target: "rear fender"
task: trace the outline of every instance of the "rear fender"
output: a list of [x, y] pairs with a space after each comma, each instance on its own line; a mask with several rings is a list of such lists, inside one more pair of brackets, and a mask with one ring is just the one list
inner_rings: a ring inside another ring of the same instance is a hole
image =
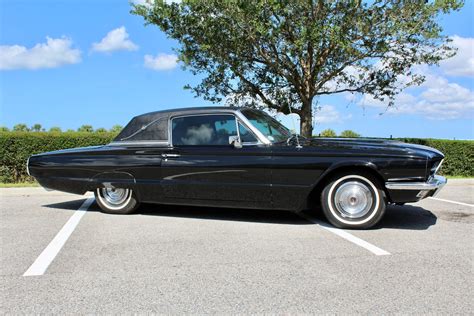
[[125, 172], [104, 172], [94, 176], [91, 180], [91, 189], [94, 190], [98, 188], [130, 188], [136, 192], [136, 181], [133, 175], [129, 173]]

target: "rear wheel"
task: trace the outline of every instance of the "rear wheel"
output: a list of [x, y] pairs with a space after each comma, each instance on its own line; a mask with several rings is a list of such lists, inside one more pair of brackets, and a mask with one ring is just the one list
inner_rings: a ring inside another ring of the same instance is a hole
[[336, 227], [357, 229], [370, 228], [380, 221], [384, 214], [386, 207], [386, 200], [381, 185], [377, 179], [369, 173], [360, 173], [350, 174], [340, 174], [334, 177], [326, 186], [322, 192], [321, 199], [323, 212], [330, 223]]
[[137, 208], [139, 204], [132, 190], [124, 188], [98, 188], [95, 192], [95, 197], [98, 204], [102, 211], [106, 213], [117, 214], [129, 214], [133, 212]]

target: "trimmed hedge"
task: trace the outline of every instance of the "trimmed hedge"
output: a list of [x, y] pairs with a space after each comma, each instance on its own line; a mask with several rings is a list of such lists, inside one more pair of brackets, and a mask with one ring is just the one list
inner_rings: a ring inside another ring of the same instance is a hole
[[445, 159], [442, 167], [440, 171], [441, 175], [453, 176], [474, 177], [474, 140], [453, 140], [431, 139], [407, 138], [399, 138], [403, 142], [423, 145], [435, 148], [444, 153]]
[[15, 183], [29, 181], [33, 181], [33, 178], [28, 176], [26, 169], [26, 164], [28, 157], [34, 154], [62, 149], [108, 144], [116, 135], [116, 133], [61, 132], [0, 132], [0, 182], [7, 183]]
[[[0, 132], [0, 182], [7, 183], [15, 183], [19, 182], [32, 181], [33, 179], [27, 175], [26, 168], [26, 162], [29, 156], [39, 153], [44, 152], [62, 149], [107, 144], [117, 135], [114, 133], [96, 133], [66, 132], [62, 133], [54, 132]], [[450, 140], [431, 139], [401, 138], [401, 141], [429, 146], [438, 149], [446, 155], [445, 161], [441, 170], [442, 175], [457, 176], [474, 177], [474, 141]]]

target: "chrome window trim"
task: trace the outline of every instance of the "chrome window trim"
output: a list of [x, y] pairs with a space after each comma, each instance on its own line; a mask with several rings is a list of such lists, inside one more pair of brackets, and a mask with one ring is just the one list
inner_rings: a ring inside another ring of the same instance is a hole
[[[236, 123], [237, 121], [237, 126], [239, 138], [240, 139], [243, 146], [252, 146], [259, 145], [263, 144], [263, 143], [259, 141], [258, 137], [254, 134], [252, 130], [249, 128], [242, 122], [237, 118]], [[249, 131], [257, 140], [256, 142], [243, 142], [241, 137], [240, 135], [240, 131], [239, 124], [241, 125]]]
[[[256, 137], [259, 141], [258, 143], [255, 143], [255, 145], [262, 144], [267, 144], [272, 143], [264, 137], [262, 133], [261, 133], [254, 127], [250, 123], [240, 111], [230, 110], [229, 111], [223, 110], [218, 111], [213, 111], [191, 114], [180, 114], [173, 116], [169, 117], [168, 127], [169, 143], [170, 147], [173, 147], [172, 136], [173, 138], [172, 131], [172, 121], [177, 118], [189, 117], [200, 116], [223, 115], [230, 115], [234, 117], [236, 122], [237, 135], [238, 135], [240, 139], [240, 134], [238, 126], [239, 119], [241, 123], [251, 131], [253, 132]], [[253, 144], [246, 143], [242, 145], [248, 146]], [[199, 145], [193, 145], [196, 146], [201, 146]], [[255, 132], [257, 130], [258, 134]], [[193, 146], [192, 144], [188, 146]], [[214, 146], [219, 146], [218, 144]]]
[[144, 145], [160, 145], [166, 147], [169, 145], [169, 142], [165, 140], [158, 140], [154, 141], [131, 141], [127, 142], [123, 141], [114, 141], [108, 144], [110, 146], [128, 146], [133, 145], [137, 146]]
[[254, 126], [253, 125], [245, 116], [240, 110], [236, 110], [235, 112], [236, 116], [240, 119], [247, 128], [252, 131], [259, 141], [263, 144], [267, 145], [271, 145], [272, 143], [269, 139]]

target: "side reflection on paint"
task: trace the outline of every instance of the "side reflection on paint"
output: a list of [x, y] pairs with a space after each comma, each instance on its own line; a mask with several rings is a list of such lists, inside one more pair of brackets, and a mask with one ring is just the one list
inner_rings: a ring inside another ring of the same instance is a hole
[[196, 172], [180, 174], [166, 177], [163, 178], [163, 180], [172, 180], [177, 178], [182, 177], [197, 175], [209, 174], [222, 173], [229, 173], [233, 172], [234, 173], [238, 172], [239, 173], [243, 173], [248, 172], [245, 170], [221, 170], [217, 171], [213, 171], [201, 172]]
[[[301, 140], [301, 149], [293, 143], [289, 131], [264, 113], [248, 109], [223, 108], [212, 107], [162, 111], [149, 113], [133, 119], [125, 130], [130, 129], [130, 133], [123, 133], [110, 145], [65, 150], [34, 155], [28, 159], [28, 171], [43, 187], [73, 193], [81, 194], [107, 186], [132, 189], [140, 201], [153, 203], [254, 208], [300, 211], [314, 206], [313, 203], [319, 203], [319, 191], [324, 183], [339, 172], [347, 172], [355, 169], [373, 173], [382, 185], [392, 178], [402, 182], [427, 181], [435, 172], [430, 171], [445, 157], [438, 150], [423, 146], [382, 139], [313, 138]], [[387, 201], [394, 203], [405, 203], [419, 200], [417, 190], [387, 190]], [[139, 132], [141, 139], [120, 141], [132, 134], [139, 128], [161, 118], [160, 129], [149, 139], [143, 139], [144, 134]], [[258, 141], [239, 148], [229, 145], [229, 138], [237, 136], [246, 141]], [[241, 123], [255, 136], [249, 139], [239, 128]]]

